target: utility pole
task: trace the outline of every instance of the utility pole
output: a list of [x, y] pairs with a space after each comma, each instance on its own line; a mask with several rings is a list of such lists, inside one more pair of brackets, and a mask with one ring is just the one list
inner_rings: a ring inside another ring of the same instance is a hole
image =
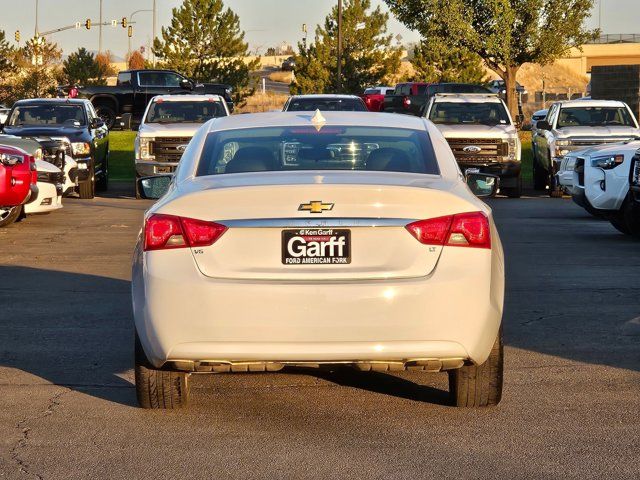
[[[133, 12], [130, 14], [128, 24], [131, 25], [133, 24], [133, 17], [137, 14], [143, 12], [152, 12], [152, 10], [148, 9], [140, 9], [142, 10], [137, 10]], [[131, 47], [131, 36], [129, 36], [128, 39], [128, 55], [130, 56], [132, 52]]]
[[102, 29], [103, 17], [102, 15], [103, 11], [102, 6], [103, 8], [103, 0], [100, 0], [99, 25], [99, 49], [98, 54], [102, 53]]
[[35, 22], [35, 29], [34, 36], [37, 38], [39, 35], [39, 25], [38, 21], [39, 15], [39, 0], [36, 0]]
[[343, 4], [342, 0], [338, 0], [338, 24], [337, 47], [337, 90], [340, 94], [342, 90], [342, 81], [341, 77], [342, 69], [341, 62], [342, 64], [342, 22]]
[[152, 63], [155, 69], [156, 63], [156, 58], [155, 53], [153, 49], [153, 44], [155, 40], [156, 36], [156, 22], [157, 24], [156, 0], [153, 0], [153, 24], [152, 33], [153, 37], [151, 42], [152, 58]]

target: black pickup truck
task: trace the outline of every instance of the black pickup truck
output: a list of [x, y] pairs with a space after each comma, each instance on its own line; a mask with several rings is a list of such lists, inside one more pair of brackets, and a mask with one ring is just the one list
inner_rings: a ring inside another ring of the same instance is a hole
[[397, 84], [393, 92], [385, 95], [382, 107], [382, 111], [386, 112], [406, 114], [421, 116], [425, 113], [425, 108], [429, 101], [435, 94], [444, 93], [491, 93], [488, 89], [480, 85], [457, 83], [437, 83], [410, 82]]
[[59, 87], [58, 95], [90, 99], [98, 115], [110, 129], [116, 124], [117, 119], [129, 113], [134, 124], [139, 124], [150, 99], [157, 95], [178, 94], [216, 94], [224, 98], [231, 113], [233, 111], [234, 103], [231, 96], [231, 87], [223, 84], [199, 84], [174, 71], [166, 70], [129, 70], [118, 73], [117, 86]]

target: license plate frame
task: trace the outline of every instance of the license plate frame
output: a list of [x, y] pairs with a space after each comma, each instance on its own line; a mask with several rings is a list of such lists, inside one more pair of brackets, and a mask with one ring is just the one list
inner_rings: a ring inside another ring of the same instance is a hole
[[281, 261], [283, 265], [291, 266], [300, 265], [348, 265], [352, 262], [351, 239], [351, 229], [316, 227], [307, 228], [285, 229], [281, 231]]

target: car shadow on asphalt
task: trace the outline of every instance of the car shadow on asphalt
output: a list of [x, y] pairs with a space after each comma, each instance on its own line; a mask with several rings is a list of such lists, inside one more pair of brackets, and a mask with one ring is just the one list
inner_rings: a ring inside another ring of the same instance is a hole
[[[333, 369], [313, 369], [295, 370], [296, 372], [311, 375], [315, 377], [341, 386], [354, 388], [380, 394], [421, 402], [444, 406], [452, 406], [448, 392], [434, 387], [419, 384], [392, 374], [377, 372], [364, 372], [348, 367]], [[286, 371], [293, 371], [291, 368]]]
[[[40, 378], [45, 381], [109, 401], [132, 406], [136, 406], [135, 391], [132, 384], [121, 376], [133, 367], [133, 332], [129, 281], [100, 276], [14, 266], [0, 266], [0, 276], [3, 280], [0, 290], [0, 367], [8, 367]], [[20, 373], [7, 375], [9, 383], [14, 379], [21, 384], [42, 383], [38, 380]]]

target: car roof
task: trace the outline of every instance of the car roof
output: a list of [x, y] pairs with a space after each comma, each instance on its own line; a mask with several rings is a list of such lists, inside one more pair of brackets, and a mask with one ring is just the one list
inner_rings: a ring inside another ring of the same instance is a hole
[[[270, 112], [229, 116], [216, 118], [209, 121], [209, 131], [232, 130], [250, 128], [277, 127], [304, 127], [316, 125], [311, 121], [318, 112]], [[420, 130], [427, 131], [426, 121], [419, 117], [415, 116], [387, 113], [332, 111], [324, 111], [320, 113], [324, 119], [323, 126], [349, 126], [382, 127]]]
[[607, 100], [585, 99], [579, 99], [575, 100], [570, 100], [557, 102], [563, 107], [596, 107], [600, 106], [605, 107], [623, 107], [627, 105], [624, 102], [616, 100]]
[[360, 97], [355, 95], [343, 94], [306, 94], [302, 95], [295, 95], [291, 96], [291, 99], [328, 99], [356, 99], [360, 100]]
[[434, 94], [434, 103], [446, 102], [457, 103], [502, 103], [497, 94], [487, 93], [445, 93], [443, 94]]
[[157, 102], [158, 100], [170, 102], [191, 101], [208, 101], [212, 100], [222, 102], [225, 100], [219, 95], [212, 94], [198, 95], [187, 94], [185, 95], [180, 94], [178, 95], [160, 95], [153, 97], [152, 101]]
[[540, 110], [534, 111], [532, 115], [540, 115], [548, 113], [548, 109], [542, 109]]
[[28, 99], [18, 100], [13, 106], [22, 105], [27, 105], [50, 104], [55, 105], [60, 104], [83, 105], [89, 102], [89, 100], [85, 99], [56, 98], [38, 98], [34, 99]]

